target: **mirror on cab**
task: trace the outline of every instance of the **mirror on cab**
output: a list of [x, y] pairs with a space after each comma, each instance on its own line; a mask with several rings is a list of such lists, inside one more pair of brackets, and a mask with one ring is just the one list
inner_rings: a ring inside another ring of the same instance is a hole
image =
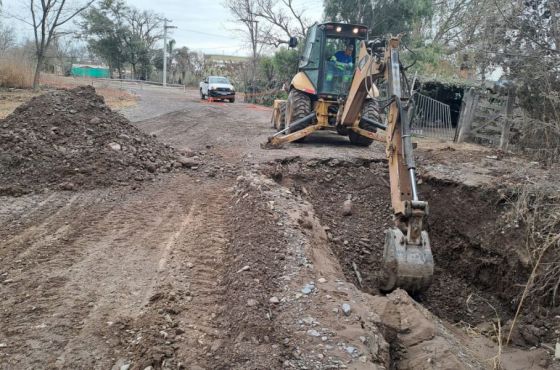
[[294, 48], [297, 47], [298, 43], [298, 41], [296, 37], [290, 37], [289, 42], [289, 46], [290, 48]]

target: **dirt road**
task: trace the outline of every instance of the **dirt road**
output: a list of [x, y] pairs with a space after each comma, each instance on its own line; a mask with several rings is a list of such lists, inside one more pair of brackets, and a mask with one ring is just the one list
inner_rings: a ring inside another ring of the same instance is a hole
[[[176, 171], [132, 187], [111, 187], [88, 191], [55, 192], [0, 198], [0, 368], [131, 369], [273, 369], [282, 368], [427, 369], [494, 368], [499, 347], [486, 337], [450, 324], [445, 313], [458, 308], [450, 304], [439, 311], [442, 321], [400, 290], [388, 295], [375, 295], [375, 269], [364, 271], [381, 247], [370, 234], [349, 236], [345, 230], [360, 232], [371, 220], [367, 209], [359, 210], [352, 223], [339, 217], [336, 202], [373, 186], [387, 192], [382, 180], [366, 180], [384, 174], [384, 149], [380, 144], [368, 149], [349, 146], [346, 138], [322, 134], [306, 143], [279, 150], [262, 150], [259, 145], [271, 134], [268, 108], [240, 103], [209, 103], [199, 100], [197, 92], [143, 88], [137, 106], [122, 111], [142, 130], [183, 151], [192, 151], [198, 165], [188, 170]], [[552, 366], [546, 350], [505, 349], [500, 365], [509, 369], [538, 369]], [[460, 307], [471, 289], [493, 298], [464, 277], [456, 277], [465, 291], [456, 291]], [[382, 226], [389, 212], [381, 198], [367, 199], [375, 208], [373, 216]], [[347, 255], [354, 256], [370, 287], [360, 289]], [[438, 302], [427, 297], [427, 307], [436, 308]], [[473, 180], [484, 182], [486, 173]], [[357, 224], [361, 214], [369, 217]], [[359, 178], [346, 177], [350, 171]]]

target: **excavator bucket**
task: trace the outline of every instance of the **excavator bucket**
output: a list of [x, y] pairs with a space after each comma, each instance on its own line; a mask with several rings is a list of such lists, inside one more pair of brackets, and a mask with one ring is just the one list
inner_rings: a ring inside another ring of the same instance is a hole
[[407, 243], [407, 238], [399, 228], [392, 228], [386, 231], [383, 259], [383, 265], [380, 283], [381, 290], [386, 291], [391, 291], [397, 288], [401, 288], [411, 293], [419, 292], [425, 290], [430, 284], [432, 279], [434, 267], [433, 257], [431, 251], [429, 237], [426, 231], [421, 231], [421, 242], [418, 246]]

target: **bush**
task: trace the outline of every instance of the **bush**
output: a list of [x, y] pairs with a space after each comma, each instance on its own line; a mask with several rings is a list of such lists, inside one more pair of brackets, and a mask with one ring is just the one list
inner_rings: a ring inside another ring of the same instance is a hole
[[11, 88], [29, 88], [32, 86], [33, 78], [33, 70], [30, 64], [21, 61], [14, 58], [7, 58], [5, 59], [0, 59], [0, 87]]

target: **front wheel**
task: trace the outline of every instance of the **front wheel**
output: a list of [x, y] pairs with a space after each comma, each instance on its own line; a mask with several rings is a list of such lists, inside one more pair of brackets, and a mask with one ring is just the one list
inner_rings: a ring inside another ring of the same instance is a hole
[[205, 99], [205, 95], [203, 93], [201, 88], [200, 91], [200, 97], [203, 101]]
[[233, 99], [229, 99], [230, 103], [234, 103], [235, 102], [235, 98], [231, 98]]
[[[294, 89], [289, 92], [286, 106], [285, 121], [285, 126], [289, 128], [289, 133], [299, 131], [307, 127], [310, 124], [301, 124], [296, 127], [292, 126], [291, 123], [296, 121], [307, 116], [311, 113], [311, 102], [309, 96], [304, 93]], [[302, 138], [295, 141], [299, 142], [303, 141], [305, 137]]]

